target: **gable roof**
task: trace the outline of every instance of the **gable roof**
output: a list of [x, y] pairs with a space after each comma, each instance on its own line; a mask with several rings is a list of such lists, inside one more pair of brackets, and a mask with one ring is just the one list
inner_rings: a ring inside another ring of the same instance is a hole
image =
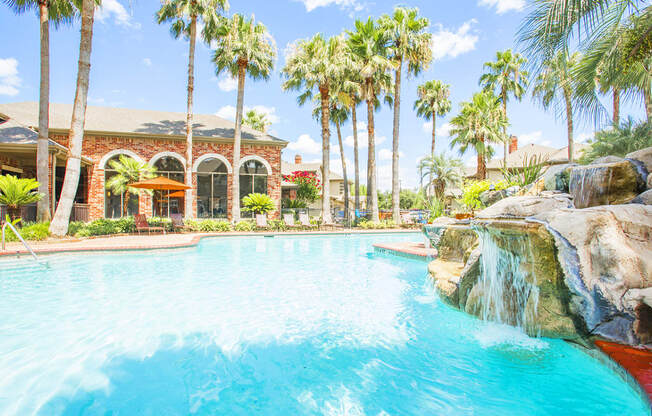
[[[96, 133], [110, 133], [128, 135], [158, 136], [180, 138], [185, 137], [186, 113], [93, 106], [87, 106], [85, 124], [85, 131]], [[199, 138], [219, 138], [232, 140], [234, 136], [234, 122], [209, 114], [193, 114], [193, 136]], [[0, 114], [34, 129], [38, 128], [38, 102], [20, 102], [0, 104]], [[51, 103], [49, 108], [50, 130], [69, 131], [72, 113], [72, 104]], [[242, 141], [260, 141], [285, 146], [287, 142], [273, 136], [243, 126], [242, 133]]]
[[[0, 121], [0, 144], [23, 146], [35, 146], [38, 141], [38, 133], [12, 119], [4, 121], [5, 122]], [[50, 147], [58, 147], [65, 150], [63, 146], [50, 139], [49, 144]]]
[[[522, 167], [525, 161], [532, 156], [540, 157], [549, 161], [552, 155], [558, 152], [558, 149], [546, 146], [530, 143], [519, 148], [515, 151], [507, 155], [507, 168], [517, 168]], [[487, 164], [487, 169], [493, 169], [498, 170], [503, 167], [503, 157], [490, 159]]]

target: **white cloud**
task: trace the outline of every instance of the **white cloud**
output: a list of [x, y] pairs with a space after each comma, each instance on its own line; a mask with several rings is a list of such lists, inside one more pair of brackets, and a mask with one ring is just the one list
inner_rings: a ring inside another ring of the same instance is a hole
[[525, 145], [530, 143], [543, 144], [542, 142], [543, 132], [541, 131], [535, 131], [529, 133], [523, 134], [519, 136], [517, 136], [518, 138], [518, 145], [520, 146]]
[[14, 58], [6, 58], [4, 59], [0, 58], [0, 95], [16, 96], [19, 92], [18, 88], [22, 81], [18, 75], [18, 61]]
[[[360, 121], [357, 122], [358, 142], [358, 148], [368, 148], [368, 138], [367, 123]], [[380, 136], [376, 130], [375, 138], [375, 142], [376, 146], [380, 145], [387, 140], [387, 136]], [[354, 145], [353, 135], [345, 136], [344, 143], [346, 146], [353, 147]]]
[[[258, 105], [251, 107], [245, 106], [244, 111], [245, 113], [250, 110], [253, 109], [260, 113], [266, 114], [268, 120], [273, 124], [280, 122], [280, 117], [276, 113], [276, 108], [262, 105]], [[231, 120], [235, 120], [236, 112], [236, 108], [230, 105], [226, 105], [218, 109], [218, 111], [214, 114], [219, 117]]]
[[[392, 160], [393, 152], [389, 149], [382, 148], [378, 153], [378, 160], [383, 161]], [[401, 158], [405, 156], [403, 152], [399, 150], [399, 158]]]
[[454, 58], [460, 55], [474, 50], [477, 42], [479, 38], [474, 30], [472, 32], [472, 26], [478, 20], [472, 19], [462, 24], [456, 31], [445, 28], [440, 24], [434, 25], [438, 28], [438, 32], [434, 33], [432, 37], [432, 48], [434, 60], [440, 60], [447, 57]]
[[[340, 157], [330, 158], [330, 170], [335, 173], [339, 175], [343, 176], [342, 162]], [[350, 159], [345, 157], [345, 162], [347, 169], [347, 179], [350, 180], [352, 179], [353, 171], [353, 163]]]
[[495, 7], [497, 14], [502, 14], [512, 10], [516, 11], [520, 11], [524, 9], [525, 5], [525, 0], [479, 0], [478, 5], [485, 6], [490, 8]]
[[138, 22], [133, 22], [132, 17], [127, 11], [123, 5], [116, 0], [103, 0], [100, 8], [96, 10], [95, 18], [101, 22], [105, 22], [106, 19], [113, 18], [115, 24], [121, 26], [137, 29], [141, 28]]
[[317, 154], [321, 152], [321, 144], [314, 140], [310, 135], [306, 134], [301, 134], [296, 142], [290, 142], [287, 147], [290, 150], [294, 151], [299, 154]]
[[[436, 136], [439, 137], [449, 137], [450, 135], [450, 131], [452, 127], [450, 123], [443, 123], [445, 124], [438, 126], [440, 127], [436, 127]], [[432, 120], [424, 123], [423, 123], [422, 127], [423, 131], [429, 134], [433, 133], [432, 132]]]
[[363, 8], [362, 4], [356, 0], [294, 0], [303, 3], [308, 13], [315, 9], [320, 7], [324, 7], [332, 5], [336, 5], [342, 8], [346, 8], [351, 9], [358, 11]]
[[150, 58], [143, 58], [142, 62], [143, 62], [144, 65], [150, 67], [152, 66], [152, 62]]
[[228, 92], [233, 91], [237, 89], [237, 80], [233, 78], [230, 76], [225, 76], [218, 80], [218, 85], [219, 89], [225, 92]]
[[89, 96], [87, 100], [90, 104], [99, 105], [101, 105], [106, 104], [106, 100], [104, 98], [100, 97], [91, 97]]

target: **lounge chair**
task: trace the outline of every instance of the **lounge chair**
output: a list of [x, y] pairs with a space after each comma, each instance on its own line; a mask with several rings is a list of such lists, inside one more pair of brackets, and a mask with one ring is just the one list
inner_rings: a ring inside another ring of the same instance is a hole
[[182, 214], [171, 214], [170, 216], [172, 224], [173, 230], [176, 231], [189, 231], [189, 227], [184, 224], [183, 218]]
[[149, 235], [152, 231], [165, 233], [164, 227], [155, 227], [149, 226], [145, 215], [141, 214], [135, 214], [134, 218], [136, 230], [139, 234], [143, 231], [147, 231]]
[[318, 228], [318, 226], [316, 225], [311, 224], [308, 216], [307, 213], [299, 213], [299, 221], [302, 227], [304, 227], [310, 229]]
[[256, 227], [259, 229], [267, 229], [268, 227], [267, 219], [266, 215], [262, 214], [256, 214]]
[[298, 228], [302, 225], [295, 223], [294, 214], [283, 214], [283, 220], [287, 228]]

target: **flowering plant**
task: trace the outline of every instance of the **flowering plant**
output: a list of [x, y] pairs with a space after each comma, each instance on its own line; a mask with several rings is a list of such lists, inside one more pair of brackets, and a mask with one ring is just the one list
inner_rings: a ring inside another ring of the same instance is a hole
[[315, 201], [319, 195], [321, 188], [321, 182], [316, 173], [311, 171], [294, 171], [292, 174], [283, 176], [283, 180], [293, 183], [297, 185], [297, 199], [310, 203]]

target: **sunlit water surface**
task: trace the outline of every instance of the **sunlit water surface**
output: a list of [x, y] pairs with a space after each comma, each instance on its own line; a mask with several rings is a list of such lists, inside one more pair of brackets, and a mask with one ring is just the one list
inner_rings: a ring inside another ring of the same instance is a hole
[[161, 251], [46, 256], [50, 268], [46, 270], [27, 259], [0, 260], [0, 414], [5, 415], [174, 415], [178, 414], [345, 415], [498, 415], [649, 414], [646, 403], [612, 371], [579, 350], [559, 340], [529, 338], [515, 329], [482, 322], [446, 306], [435, 295], [423, 262], [373, 254], [372, 242], [421, 239], [417, 234], [327, 237], [225, 238], [204, 240], [197, 248]]

